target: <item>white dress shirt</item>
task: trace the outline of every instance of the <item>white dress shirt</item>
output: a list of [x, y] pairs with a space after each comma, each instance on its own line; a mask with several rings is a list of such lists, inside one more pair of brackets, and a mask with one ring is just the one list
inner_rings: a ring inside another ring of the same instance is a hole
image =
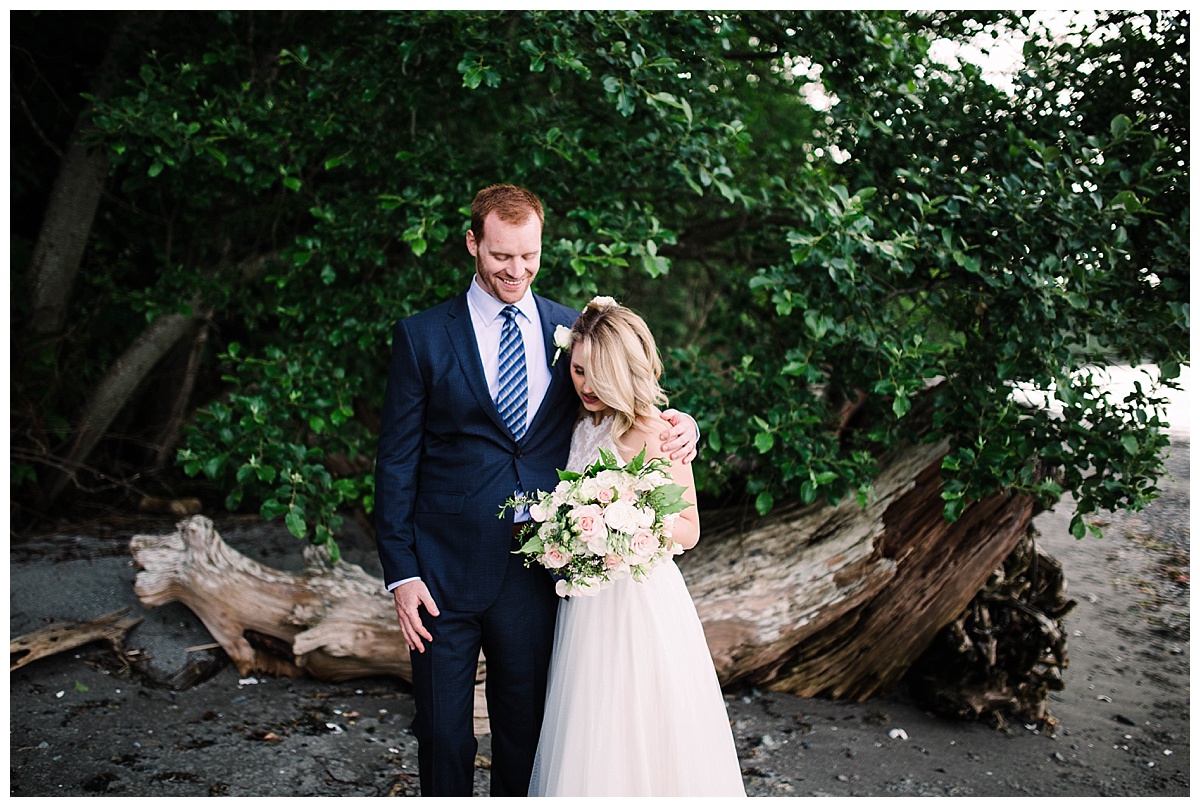
[[[490, 395], [495, 402], [499, 394], [499, 348], [504, 318], [500, 312], [508, 305], [488, 294], [479, 284], [477, 278], [473, 278], [467, 293], [467, 301]], [[526, 427], [531, 423], [547, 392], [551, 378], [539, 313], [532, 293], [528, 291], [516, 305], [521, 315], [516, 318], [521, 330], [524, 344], [528, 391]]]

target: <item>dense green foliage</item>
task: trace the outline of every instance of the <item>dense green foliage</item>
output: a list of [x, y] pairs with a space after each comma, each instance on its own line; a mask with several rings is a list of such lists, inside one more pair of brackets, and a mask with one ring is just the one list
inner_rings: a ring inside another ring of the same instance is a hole
[[[930, 43], [995, 30], [1035, 30], [1020, 14], [853, 12], [603, 12], [192, 13], [168, 15], [159, 45], [131, 68], [128, 82], [89, 112], [112, 163], [109, 205], [96, 226], [79, 305], [85, 315], [73, 361], [99, 369], [148, 319], [199, 299], [213, 311], [213, 362], [224, 382], [188, 425], [180, 465], [225, 494], [227, 506], [285, 517], [292, 532], [326, 543], [347, 505], [371, 507], [373, 432], [394, 321], [462, 290], [472, 268], [462, 242], [470, 197], [485, 184], [511, 181], [535, 189], [548, 208], [540, 292], [571, 304], [609, 293], [647, 315], [664, 351], [673, 405], [697, 415], [706, 441], [697, 476], [709, 496], [750, 495], [761, 513], [783, 499], [866, 497], [878, 455], [904, 439], [947, 437], [945, 515], [955, 519], [969, 501], [999, 490], [1029, 491], [1047, 503], [1074, 491], [1080, 516], [1101, 508], [1140, 507], [1153, 493], [1164, 440], [1154, 388], [1116, 402], [1099, 393], [1079, 368], [1116, 362], [1156, 364], [1168, 388], [1188, 358], [1187, 15], [1116, 14], [1121, 35], [1076, 48], [1030, 38], [1016, 93], [999, 91], [970, 63], [952, 69], [932, 61]], [[1017, 404], [1011, 394], [1018, 384], [1050, 390], [1062, 413]], [[917, 402], [934, 378], [932, 424], [916, 420]], [[1152, 81], [1113, 65], [1151, 65]]]

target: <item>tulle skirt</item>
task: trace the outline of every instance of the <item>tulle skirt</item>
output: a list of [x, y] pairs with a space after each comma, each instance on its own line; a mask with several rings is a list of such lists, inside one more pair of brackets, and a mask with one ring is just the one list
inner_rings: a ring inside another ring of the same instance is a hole
[[560, 602], [544, 720], [529, 792], [533, 796], [745, 796], [744, 787], [727, 712], [699, 619], [678, 567], [671, 560], [656, 567], [643, 582], [626, 578], [590, 597], [571, 597]]

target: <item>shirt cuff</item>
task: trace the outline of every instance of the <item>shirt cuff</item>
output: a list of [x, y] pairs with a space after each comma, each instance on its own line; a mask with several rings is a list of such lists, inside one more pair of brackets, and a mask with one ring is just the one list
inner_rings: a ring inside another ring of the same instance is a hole
[[387, 590], [390, 592], [402, 585], [409, 582], [420, 580], [422, 578], [418, 577], [412, 577], [401, 580], [393, 583], [387, 586]]

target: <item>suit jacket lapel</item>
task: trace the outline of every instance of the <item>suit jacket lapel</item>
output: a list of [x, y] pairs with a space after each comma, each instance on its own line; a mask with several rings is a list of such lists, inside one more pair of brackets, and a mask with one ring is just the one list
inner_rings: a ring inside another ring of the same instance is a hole
[[510, 433], [490, 395], [465, 293], [456, 298], [449, 310], [449, 318], [446, 326], [449, 338], [467, 381], [468, 385], [481, 407], [504, 433]]
[[[530, 423], [528, 432], [532, 432], [548, 411], [559, 405], [558, 400], [562, 394], [562, 386], [570, 383], [569, 374], [565, 368], [569, 366], [569, 356], [564, 352], [559, 358], [558, 362], [549, 367], [550, 375], [550, 383], [542, 402]], [[548, 364], [554, 362], [554, 357], [558, 349], [554, 344], [553, 337], [556, 326], [560, 324], [570, 327], [573, 323], [569, 322], [556, 322], [553, 318], [553, 310], [545, 299], [535, 295]]]

